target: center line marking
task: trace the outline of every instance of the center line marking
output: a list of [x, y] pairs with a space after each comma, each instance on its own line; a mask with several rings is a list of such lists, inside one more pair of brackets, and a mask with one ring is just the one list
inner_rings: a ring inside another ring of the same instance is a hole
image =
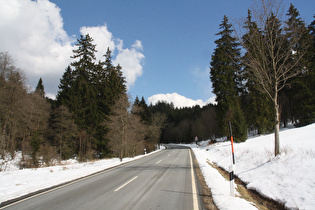
[[160, 163], [162, 160], [160, 160], [156, 162], [156, 164]]
[[116, 189], [115, 188], [114, 192], [120, 191], [119, 190], [127, 185], [139, 177], [137, 176], [136, 176], [130, 180]]

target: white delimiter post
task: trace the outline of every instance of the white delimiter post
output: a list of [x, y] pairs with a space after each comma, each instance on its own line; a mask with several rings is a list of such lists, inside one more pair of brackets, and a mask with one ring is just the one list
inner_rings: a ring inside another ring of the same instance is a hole
[[235, 162], [234, 152], [233, 139], [232, 130], [231, 126], [231, 122], [229, 121], [230, 136], [232, 152], [232, 163], [230, 167], [230, 195], [234, 197], [235, 197], [234, 186], [234, 178]]

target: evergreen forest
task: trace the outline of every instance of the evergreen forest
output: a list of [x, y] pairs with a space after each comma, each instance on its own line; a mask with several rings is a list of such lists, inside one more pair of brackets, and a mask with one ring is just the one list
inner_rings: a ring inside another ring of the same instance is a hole
[[108, 48], [102, 61], [96, 61], [96, 47], [90, 34], [82, 35], [77, 41], [71, 57], [72, 61], [65, 69], [59, 84], [59, 90], [55, 100], [45, 97], [45, 82], [40, 78], [34, 91], [29, 91], [25, 76], [15, 65], [9, 52], [0, 52], [0, 153], [2, 157], [9, 152], [13, 158], [16, 151], [22, 151], [21, 167], [37, 167], [51, 165], [53, 160], [62, 160], [72, 158], [84, 161], [100, 158], [118, 157], [122, 159], [153, 151], [162, 143], [192, 143], [196, 135], [201, 140], [229, 137], [228, 122], [232, 123], [233, 135], [236, 142], [246, 141], [249, 133], [264, 134], [274, 132], [276, 126], [286, 127], [290, 123], [296, 126], [303, 126], [315, 122], [315, 20], [307, 26], [300, 16], [299, 11], [291, 4], [285, 16], [285, 20], [280, 20], [276, 13], [270, 13], [261, 23], [257, 18], [257, 12], [248, 10], [247, 18], [242, 24], [243, 34], [238, 36], [228, 17], [224, 15], [217, 34], [216, 46], [210, 58], [209, 80], [212, 84], [212, 93], [216, 95], [216, 103], [203, 106], [176, 108], [173, 104], [162, 101], [155, 104], [147, 104], [144, 97], [132, 99], [127, 92], [126, 81], [122, 72], [123, 66], [112, 64], [112, 51]]

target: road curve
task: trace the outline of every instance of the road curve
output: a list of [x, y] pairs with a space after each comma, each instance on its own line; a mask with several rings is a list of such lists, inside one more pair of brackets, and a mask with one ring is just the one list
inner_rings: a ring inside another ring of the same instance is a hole
[[126, 209], [170, 209], [174, 210], [179, 209], [183, 210], [202, 209], [199, 200], [200, 200], [193, 170], [190, 151], [188, 148], [180, 146], [168, 146], [166, 150], [144, 157], [140, 159], [77, 181], [25, 199], [1, 208], [10, 210], [19, 209], [77, 209], [107, 209], [111, 210]]

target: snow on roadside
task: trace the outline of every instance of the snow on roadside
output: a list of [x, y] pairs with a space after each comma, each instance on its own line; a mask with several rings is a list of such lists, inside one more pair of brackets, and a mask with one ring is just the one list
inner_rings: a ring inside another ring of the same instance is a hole
[[[122, 162], [117, 158], [109, 159], [98, 160], [100, 161], [78, 163], [77, 161], [73, 160], [66, 161], [63, 165], [55, 166], [33, 169], [25, 169], [19, 170], [16, 164], [9, 165], [6, 171], [0, 172], [0, 203], [12, 199], [34, 192], [73, 180], [95, 173], [99, 171], [131, 161], [146, 156], [146, 155], [141, 155], [134, 158], [124, 158]], [[147, 154], [148, 155], [152, 154], [158, 151]]]
[[[243, 143], [238, 143], [234, 144], [235, 155], [236, 159], [236, 167], [235, 174], [246, 183], [248, 188], [256, 190], [266, 196], [285, 204], [286, 208], [305, 209], [315, 209], [315, 203], [315, 123], [308, 126], [286, 130], [280, 132], [280, 139], [281, 155], [274, 158], [274, 134], [265, 135], [249, 139]], [[198, 148], [191, 146], [196, 156], [204, 174], [207, 183], [211, 189], [216, 203], [220, 209], [236, 209], [231, 206], [225, 205], [224, 200], [217, 197], [228, 197], [229, 184], [223, 184], [223, 181], [215, 175], [217, 172], [210, 166], [206, 163], [207, 159], [228, 170], [231, 163], [231, 147], [230, 142], [221, 142], [211, 145], [205, 145]], [[216, 184], [220, 189], [220, 181], [226, 192], [215, 192]]]
[[257, 209], [251, 203], [239, 197], [230, 197], [230, 182], [225, 179], [217, 170], [210, 166], [207, 162], [207, 152], [205, 148], [196, 148], [194, 144], [191, 148], [193, 149], [196, 158], [199, 164], [199, 166], [204, 176], [206, 182], [211, 191], [213, 199], [216, 205], [220, 209], [244, 209], [242, 210]]

